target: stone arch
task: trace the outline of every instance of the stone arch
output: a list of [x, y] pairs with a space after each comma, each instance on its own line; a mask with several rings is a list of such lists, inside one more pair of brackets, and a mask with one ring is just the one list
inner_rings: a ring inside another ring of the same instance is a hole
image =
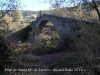
[[49, 21], [50, 20], [44, 20], [42, 21], [41, 21], [36, 30], [36, 36], [38, 36], [42, 31], [44, 27]]
[[[38, 40], [39, 43], [41, 43], [41, 42], [45, 44], [45, 46], [52, 47], [53, 48], [54, 45], [55, 48], [57, 48], [60, 43], [60, 35], [59, 35], [59, 32], [57, 30], [56, 26], [54, 25], [54, 23], [51, 22], [50, 20], [42, 20], [41, 22], [39, 22], [38, 26], [36, 27], [35, 36], [37, 37], [35, 39], [36, 39], [36, 42]], [[51, 43], [53, 46], [51, 46]], [[48, 42], [49, 42], [49, 45]], [[41, 34], [39, 35], [39, 34]], [[40, 40], [40, 42], [39, 41]], [[55, 43], [57, 43], [55, 44]], [[38, 40], [39, 39], [39, 40]], [[47, 45], [48, 44], [48, 45]]]
[[38, 26], [36, 30], [36, 31], [35, 35], [38, 36], [42, 31], [45, 26], [48, 22], [51, 22], [55, 28], [59, 36], [60, 36], [58, 31], [57, 30], [56, 26], [53, 24], [54, 23], [49, 20], [42, 20]]
[[67, 36], [71, 36], [72, 34], [71, 33], [71, 29], [69, 23], [65, 23], [67, 19], [65, 18], [60, 17], [56, 16], [48, 15], [49, 14], [45, 14], [43, 15], [36, 20], [37, 21], [32, 22], [30, 26], [35, 29], [35, 36], [39, 35], [42, 31], [43, 28], [47, 23], [49, 21], [54, 25], [55, 29], [56, 29], [61, 41], [63, 41], [63, 38]]
[[56, 30], [60, 38], [61, 43], [64, 43], [64, 39], [67, 38], [68, 38], [72, 37], [75, 32], [75, 29], [73, 31], [73, 27], [74, 28], [76, 28], [72, 26], [72, 28], [69, 22], [72, 22], [73, 19], [65, 18], [57, 16], [45, 14], [43, 15], [36, 20], [35, 22], [31, 23], [31, 25], [30, 26], [35, 29], [35, 36], [39, 35], [42, 31], [43, 28], [47, 23], [49, 21], [52, 23]]

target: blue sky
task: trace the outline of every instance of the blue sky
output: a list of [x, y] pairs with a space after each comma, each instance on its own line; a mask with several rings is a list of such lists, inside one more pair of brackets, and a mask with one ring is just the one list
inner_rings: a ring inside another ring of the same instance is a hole
[[21, 2], [22, 7], [23, 5], [23, 10], [31, 10], [35, 11], [44, 10], [50, 9], [50, 4], [48, 3], [41, 2], [38, 0], [20, 0]]

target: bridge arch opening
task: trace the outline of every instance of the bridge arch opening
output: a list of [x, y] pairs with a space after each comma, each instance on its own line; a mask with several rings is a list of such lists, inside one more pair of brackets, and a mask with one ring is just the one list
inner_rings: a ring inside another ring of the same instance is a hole
[[42, 31], [45, 26], [49, 21], [50, 20], [43, 20], [39, 25], [36, 31], [36, 36], [38, 36]]
[[[43, 20], [39, 25], [37, 29], [36, 34], [37, 38], [35, 39], [37, 39], [39, 44], [41, 44], [41, 46], [45, 46], [50, 48], [51, 47], [57, 49], [59, 45], [60, 39], [60, 37], [58, 33], [56, 28], [55, 27], [51, 22], [47, 20]], [[39, 40], [40, 40], [40, 41], [39, 42]]]

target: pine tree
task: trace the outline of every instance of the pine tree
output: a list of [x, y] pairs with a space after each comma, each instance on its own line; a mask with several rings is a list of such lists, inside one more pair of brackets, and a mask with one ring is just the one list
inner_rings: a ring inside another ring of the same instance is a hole
[[40, 9], [39, 16], [40, 18], [41, 15], [41, 11]]

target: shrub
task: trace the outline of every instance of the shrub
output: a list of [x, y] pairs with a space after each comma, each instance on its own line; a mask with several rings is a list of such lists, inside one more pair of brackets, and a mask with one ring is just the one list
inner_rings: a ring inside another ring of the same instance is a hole
[[13, 55], [11, 54], [13, 54], [11, 50], [8, 49], [4, 42], [0, 42], [0, 72], [3, 72], [5, 68], [11, 67], [13, 62], [12, 63], [12, 59], [9, 58]]

